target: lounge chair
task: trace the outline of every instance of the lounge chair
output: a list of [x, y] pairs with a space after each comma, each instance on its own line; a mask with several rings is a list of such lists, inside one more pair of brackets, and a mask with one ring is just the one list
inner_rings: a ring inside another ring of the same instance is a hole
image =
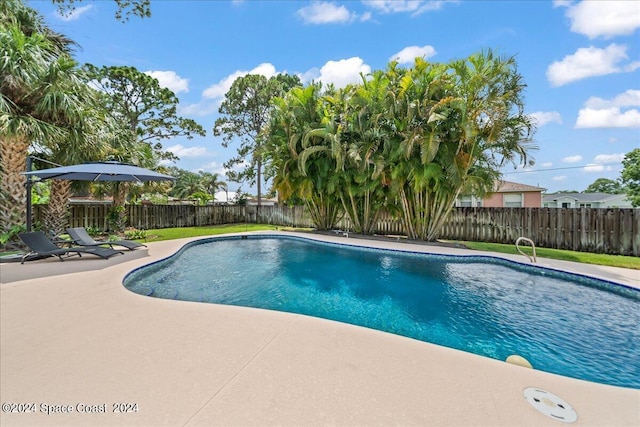
[[30, 252], [26, 254], [22, 257], [21, 264], [24, 264], [25, 260], [34, 256], [42, 257], [57, 256], [63, 262], [63, 255], [70, 256], [76, 254], [81, 257], [83, 253], [95, 255], [106, 259], [118, 254], [124, 253], [110, 248], [94, 247], [75, 247], [63, 248], [56, 245], [50, 240], [46, 236], [42, 231], [33, 232], [19, 233], [18, 236], [25, 244], [29, 248]]
[[69, 228], [66, 230], [71, 239], [79, 246], [88, 247], [95, 247], [103, 245], [107, 245], [112, 248], [115, 245], [124, 247], [130, 250], [140, 247], [146, 247], [146, 245], [136, 242], [128, 240], [108, 241], [95, 241], [82, 226], [77, 228]]

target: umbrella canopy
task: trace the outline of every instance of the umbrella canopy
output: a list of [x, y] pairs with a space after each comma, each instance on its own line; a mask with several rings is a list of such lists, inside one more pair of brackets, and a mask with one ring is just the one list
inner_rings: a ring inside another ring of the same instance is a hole
[[135, 166], [113, 161], [107, 161], [103, 162], [94, 162], [27, 172], [22, 173], [28, 177], [35, 176], [43, 180], [50, 179], [70, 180], [93, 181], [132, 181], [139, 182], [154, 181], [175, 180], [174, 177], [146, 169]]
[[[94, 162], [80, 164], [76, 165], [59, 167], [35, 171], [30, 171], [31, 167], [31, 157], [27, 162], [27, 172], [22, 173], [29, 178], [27, 181], [27, 194], [30, 194], [32, 182], [30, 177], [35, 176], [43, 180], [50, 179], [92, 181], [130, 181], [137, 182], [156, 181], [175, 180], [174, 177], [139, 167], [114, 161]], [[26, 223], [27, 231], [31, 231], [32, 222], [31, 213], [31, 197], [27, 197], [27, 221]]]

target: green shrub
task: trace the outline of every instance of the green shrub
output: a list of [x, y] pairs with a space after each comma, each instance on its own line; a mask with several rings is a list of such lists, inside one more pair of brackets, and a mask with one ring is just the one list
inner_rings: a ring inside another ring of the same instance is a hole
[[129, 230], [125, 231], [125, 238], [128, 240], [146, 240], [147, 234], [146, 230], [142, 230], [132, 229], [134, 230]]
[[104, 232], [99, 228], [90, 226], [85, 228], [88, 234], [93, 237], [93, 236], [97, 236], [102, 234]]
[[5, 245], [14, 239], [17, 240], [17, 234], [26, 231], [26, 226], [24, 225], [14, 225], [8, 232], [1, 234], [0, 235], [0, 244], [4, 246]]

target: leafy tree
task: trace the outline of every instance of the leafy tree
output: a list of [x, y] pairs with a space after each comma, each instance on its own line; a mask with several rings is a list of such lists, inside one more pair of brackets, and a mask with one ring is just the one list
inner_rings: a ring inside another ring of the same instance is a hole
[[[131, 15], [137, 16], [141, 18], [150, 17], [151, 15], [150, 0], [114, 0], [117, 6], [117, 9], [115, 13], [115, 18], [122, 22], [128, 21]], [[72, 13], [76, 9], [76, 4], [84, 0], [52, 0], [53, 3], [58, 5], [59, 12], [64, 15]]]
[[613, 180], [605, 178], [598, 178], [584, 190], [584, 193], [595, 193], [620, 194], [624, 193], [624, 188], [620, 181]]
[[[158, 80], [131, 67], [123, 66], [105, 66], [101, 68], [88, 64], [84, 67], [88, 77], [100, 91], [102, 106], [120, 126], [111, 142], [110, 156], [120, 161], [151, 169], [157, 169], [160, 160], [177, 160], [176, 156], [164, 150], [160, 141], [182, 136], [192, 139], [194, 135], [205, 136], [205, 130], [193, 120], [178, 116], [177, 111], [179, 100], [171, 90], [160, 87]], [[126, 184], [122, 182], [113, 182], [114, 206], [124, 205]]]
[[[115, 157], [123, 157], [128, 154], [124, 153], [135, 143], [143, 143], [152, 147], [154, 156], [159, 160], [164, 159], [175, 160], [176, 158], [172, 153], [163, 151], [161, 141], [182, 136], [192, 139], [196, 135], [205, 136], [206, 132], [201, 126], [193, 120], [184, 118], [177, 115], [178, 97], [169, 89], [160, 87], [158, 80], [132, 67], [124, 66], [106, 66], [99, 68], [87, 63], [84, 68], [92, 82], [103, 94], [103, 104], [106, 110], [117, 120], [122, 123], [129, 135], [126, 141], [122, 141], [124, 147], [113, 147], [119, 152]], [[142, 154], [142, 158], [146, 154], [138, 150], [134, 155], [130, 155], [128, 160], [139, 164], [135, 156]]]
[[621, 180], [626, 188], [626, 193], [634, 207], [640, 207], [640, 148], [637, 148], [626, 154], [622, 162], [623, 164], [623, 168], [621, 176]]
[[0, 118], [0, 166], [2, 177], [0, 185], [0, 210], [2, 218], [1, 229], [6, 230], [23, 223], [26, 216], [26, 204], [25, 177], [19, 173], [24, 171], [29, 150], [36, 145], [54, 153], [66, 144], [83, 139], [90, 135], [86, 110], [93, 108], [90, 92], [84, 83], [80, 70], [71, 56], [72, 41], [60, 34], [54, 32], [44, 24], [41, 16], [18, 0], [0, 0]]
[[193, 199], [197, 200], [199, 205], [206, 205], [209, 201], [213, 199], [213, 197], [208, 193], [206, 192], [198, 191], [189, 195], [189, 199]]
[[[262, 196], [263, 151], [262, 147], [266, 137], [266, 129], [270, 119], [272, 109], [271, 102], [274, 97], [281, 96], [293, 87], [301, 85], [298, 77], [284, 74], [280, 74], [270, 78], [260, 75], [247, 75], [239, 78], [234, 81], [219, 109], [221, 117], [216, 120], [213, 130], [215, 137], [223, 136], [222, 146], [227, 147], [238, 138], [240, 144], [236, 156], [225, 163], [224, 167], [228, 169], [227, 176], [233, 181], [240, 182], [247, 181], [252, 185], [257, 184], [258, 210], [260, 209]], [[238, 172], [233, 169], [239, 165], [244, 165], [244, 169]]]
[[41, 204], [49, 204], [50, 189], [51, 181], [43, 181], [41, 182], [36, 182], [33, 186], [32, 199], [34, 205]]

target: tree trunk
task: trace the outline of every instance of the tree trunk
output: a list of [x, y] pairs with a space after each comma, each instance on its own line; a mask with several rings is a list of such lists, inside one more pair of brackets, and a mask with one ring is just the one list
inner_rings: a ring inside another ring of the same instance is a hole
[[261, 158], [258, 158], [257, 163], [257, 214], [257, 218], [259, 218], [261, 211], [261, 205], [262, 193], [261, 189], [262, 169], [262, 165]]
[[113, 182], [113, 205], [108, 214], [108, 227], [110, 232], [123, 232], [125, 228], [127, 220], [125, 201], [126, 197], [127, 183], [125, 182], [115, 181], [117, 182]]
[[25, 171], [30, 143], [26, 137], [22, 136], [9, 137], [3, 136], [0, 140], [0, 228], [0, 233], [7, 233], [12, 228], [26, 223], [26, 177], [20, 173]]
[[44, 214], [43, 222], [44, 230], [49, 233], [56, 236], [64, 232], [68, 225], [68, 201], [71, 194], [71, 182], [67, 180], [52, 180], [49, 202], [46, 210]]

